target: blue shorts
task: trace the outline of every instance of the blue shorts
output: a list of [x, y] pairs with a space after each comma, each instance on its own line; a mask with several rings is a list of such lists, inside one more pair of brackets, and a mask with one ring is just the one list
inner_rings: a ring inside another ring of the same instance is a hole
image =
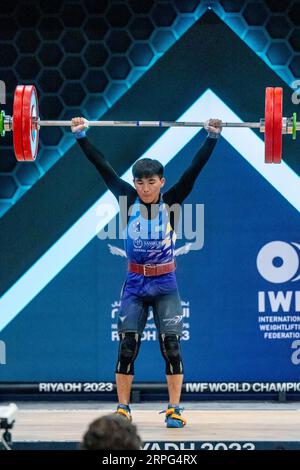
[[175, 334], [181, 336], [183, 327], [183, 315], [180, 297], [177, 289], [166, 294], [149, 297], [140, 297], [131, 293], [123, 292], [121, 298], [121, 304], [118, 319], [118, 333], [130, 332], [134, 332], [142, 335], [146, 324], [149, 312], [149, 307], [153, 307], [154, 321], [159, 334]]

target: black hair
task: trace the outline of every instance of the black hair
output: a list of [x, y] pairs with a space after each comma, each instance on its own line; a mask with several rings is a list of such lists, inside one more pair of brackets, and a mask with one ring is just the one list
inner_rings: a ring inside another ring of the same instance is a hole
[[164, 169], [163, 165], [157, 160], [149, 158], [144, 158], [139, 160], [134, 164], [132, 169], [133, 177], [139, 179], [143, 178], [147, 178], [158, 175], [161, 179], [163, 177]]
[[142, 442], [140, 436], [138, 435], [136, 426], [131, 423], [128, 419], [115, 413], [103, 416], [91, 422], [82, 439], [80, 447], [81, 450], [139, 450], [142, 446]]

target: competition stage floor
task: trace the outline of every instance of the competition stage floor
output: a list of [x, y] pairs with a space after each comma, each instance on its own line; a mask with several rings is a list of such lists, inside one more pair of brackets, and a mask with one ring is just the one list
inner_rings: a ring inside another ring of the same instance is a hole
[[[287, 403], [265, 402], [184, 402], [184, 415], [189, 422], [184, 429], [167, 429], [164, 424], [164, 415], [158, 413], [165, 408], [165, 404], [156, 402], [131, 405], [133, 420], [143, 441], [145, 450], [228, 450], [251, 450], [300, 449], [300, 402]], [[90, 402], [86, 403], [78, 402], [16, 402], [19, 409], [16, 417], [16, 421], [12, 433], [14, 449], [76, 449], [88, 424], [101, 415], [116, 411], [113, 403]]]

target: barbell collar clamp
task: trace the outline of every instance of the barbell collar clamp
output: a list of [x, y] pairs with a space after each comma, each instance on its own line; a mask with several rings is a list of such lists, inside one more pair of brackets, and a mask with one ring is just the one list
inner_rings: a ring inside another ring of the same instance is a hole
[[13, 130], [13, 122], [12, 117], [8, 115], [4, 115], [4, 128], [6, 132], [9, 132]]

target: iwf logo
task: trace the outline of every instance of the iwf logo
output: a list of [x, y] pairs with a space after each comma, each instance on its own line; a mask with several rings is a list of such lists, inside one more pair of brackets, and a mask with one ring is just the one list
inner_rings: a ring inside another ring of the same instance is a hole
[[262, 247], [257, 256], [257, 268], [261, 276], [268, 281], [272, 283], [276, 283], [295, 282], [300, 280], [299, 267], [300, 262], [299, 258], [300, 248], [300, 244], [293, 242], [289, 243], [280, 241], [273, 241]]
[[[275, 284], [280, 284], [289, 282], [293, 283], [300, 280], [299, 269], [300, 262], [299, 257], [300, 244], [294, 242], [290, 243], [279, 241], [273, 241], [262, 247], [257, 256], [257, 267], [258, 271], [263, 278], [269, 282]], [[291, 312], [292, 309], [295, 312], [300, 312], [300, 290], [296, 290], [299, 284], [290, 285], [288, 290], [277, 290], [259, 291], [258, 295], [259, 307], [259, 312], [264, 312], [268, 309], [266, 304], [269, 302], [271, 312]]]
[[[292, 350], [291, 361], [293, 365], [300, 365], [300, 325], [299, 321], [300, 303], [300, 290], [298, 289], [300, 277], [299, 271], [300, 261], [300, 244], [295, 242], [272, 241], [263, 246], [257, 256], [257, 268], [260, 275], [267, 281], [273, 284], [273, 290], [262, 290], [258, 292], [258, 306], [260, 330], [264, 333], [264, 338], [273, 340], [282, 339], [293, 339], [291, 346]], [[284, 284], [288, 282], [287, 289], [281, 290], [275, 290], [275, 284]]]

